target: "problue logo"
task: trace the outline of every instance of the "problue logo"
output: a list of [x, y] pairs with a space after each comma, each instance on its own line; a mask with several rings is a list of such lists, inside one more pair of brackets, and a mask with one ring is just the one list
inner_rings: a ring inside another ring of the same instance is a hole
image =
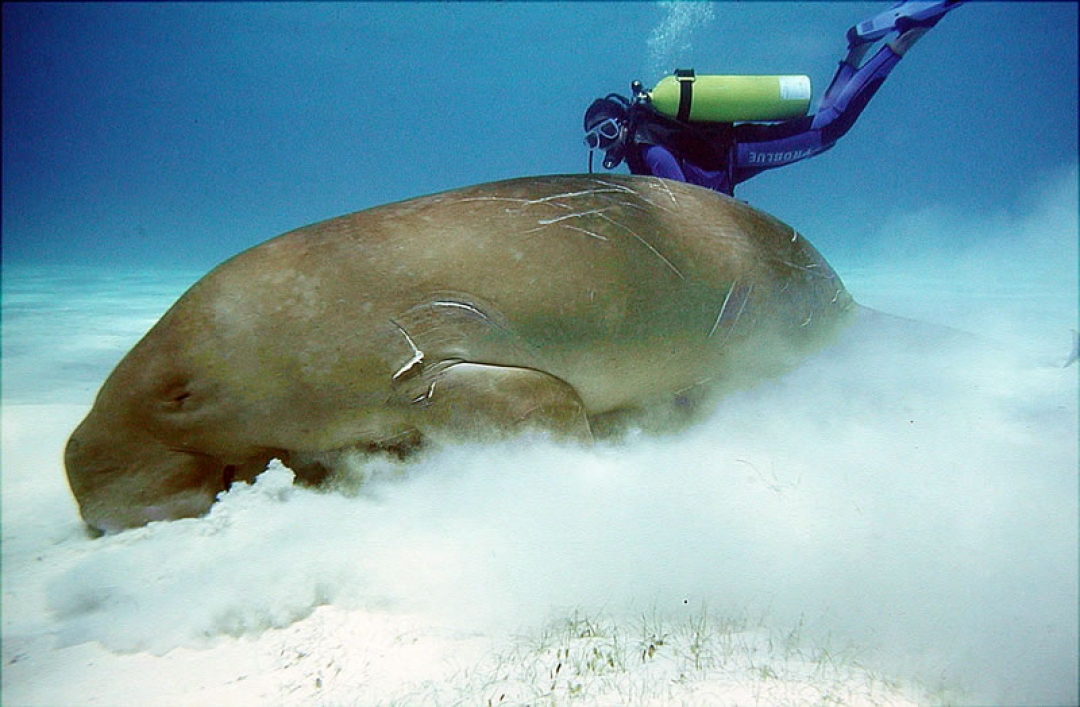
[[814, 149], [808, 149], [779, 152], [749, 152], [749, 164], [781, 164], [796, 161], [808, 157], [814, 153]]

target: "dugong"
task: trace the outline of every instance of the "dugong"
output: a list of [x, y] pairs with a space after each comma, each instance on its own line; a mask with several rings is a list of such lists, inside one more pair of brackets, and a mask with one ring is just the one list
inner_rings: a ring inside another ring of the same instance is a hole
[[202, 515], [233, 481], [250, 481], [276, 457], [293, 470], [299, 482], [318, 483], [346, 453], [410, 449], [426, 440], [482, 440], [536, 428], [560, 439], [588, 440], [615, 420], [682, 408], [782, 371], [832, 339], [856, 307], [835, 272], [796, 230], [745, 204], [703, 188], [650, 177], [577, 175], [522, 178], [474, 186], [369, 209], [294, 230], [241, 253], [217, 267], [190, 288], [117, 365], [66, 446], [66, 474], [84, 520], [93, 530], [111, 532], [160, 520]]

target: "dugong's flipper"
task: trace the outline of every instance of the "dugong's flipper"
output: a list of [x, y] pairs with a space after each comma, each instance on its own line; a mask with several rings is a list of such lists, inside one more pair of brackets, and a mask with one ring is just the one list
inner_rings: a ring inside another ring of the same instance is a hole
[[460, 362], [451, 364], [416, 381], [425, 385], [422, 392], [411, 400], [417, 428], [434, 439], [459, 440], [463, 437], [479, 439], [508, 436], [532, 429], [542, 430], [562, 439], [588, 441], [592, 438], [584, 404], [574, 389], [566, 382], [552, 375], [533, 369]]

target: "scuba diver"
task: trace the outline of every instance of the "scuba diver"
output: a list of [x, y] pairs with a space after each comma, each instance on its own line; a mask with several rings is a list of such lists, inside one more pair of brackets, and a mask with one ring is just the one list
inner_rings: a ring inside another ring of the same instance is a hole
[[[899, 2], [884, 12], [849, 29], [847, 53], [822, 98], [816, 115], [805, 115], [811, 97], [808, 76], [696, 76], [692, 70], [681, 70], [661, 81], [653, 91], [645, 91], [637, 80], [631, 84], [633, 100], [613, 93], [590, 104], [583, 119], [591, 173], [593, 150], [604, 151], [603, 167], [613, 169], [625, 160], [631, 172], [689, 182], [733, 196], [734, 186], [764, 171], [828, 151], [850, 128], [894, 67], [912, 46], [949, 11], [961, 3], [957, 0], [933, 2]], [[874, 42], [894, 32], [898, 35], [878, 50], [868, 61], [861, 63]]]

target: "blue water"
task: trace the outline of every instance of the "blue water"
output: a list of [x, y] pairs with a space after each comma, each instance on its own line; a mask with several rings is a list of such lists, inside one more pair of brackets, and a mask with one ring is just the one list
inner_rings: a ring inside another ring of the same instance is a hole
[[[834, 265], [860, 303], [971, 332], [994, 342], [991, 356], [873, 341], [875, 349], [815, 362], [785, 380], [732, 401], [687, 437], [592, 454], [537, 448], [514, 451], [514, 465], [483, 451], [452, 452], [426, 460], [416, 485], [396, 485], [384, 506], [363, 500], [364, 521], [346, 500], [297, 492], [293, 509], [263, 499], [210, 553], [231, 572], [212, 572], [194, 558], [163, 580], [156, 564], [165, 550], [197, 544], [209, 526], [173, 524], [99, 554], [81, 535], [59, 462], [59, 449], [111, 367], [179, 294], [213, 264], [288, 229], [389, 201], [494, 179], [585, 170], [580, 117], [591, 99], [688, 65], [707, 73], [807, 73], [820, 96], [843, 53], [845, 30], [886, 3], [654, 3], [21, 4], [3, 4], [3, 335], [5, 639], [75, 634], [123, 650], [154, 642], [161, 651], [220, 629], [216, 610], [294, 618], [312, 609], [325, 585], [349, 607], [370, 607], [390, 596], [409, 606], [413, 576], [429, 579], [450, 613], [469, 588], [527, 623], [556, 605], [694, 598], [721, 609], [766, 603], [780, 626], [802, 620], [887, 656], [882, 669], [963, 690], [974, 703], [1067, 704], [1076, 697], [1076, 367], [1062, 370], [1077, 312], [1077, 6], [1072, 3], [971, 3], [950, 14], [904, 58], [847, 137], [823, 156], [756, 177], [736, 195], [796, 226]], [[296, 595], [248, 586], [287, 569], [327, 534], [355, 521], [338, 552], [323, 551], [316, 578], [292, 577]], [[463, 564], [466, 577], [378, 562], [424, 542]], [[267, 535], [288, 544], [298, 517], [308, 529], [277, 555], [262, 555]], [[375, 558], [357, 559], [369, 532], [393, 537]], [[216, 600], [210, 609], [189, 597], [187, 572]], [[514, 544], [486, 530], [485, 517], [526, 539]], [[86, 596], [132, 599], [87, 610]], [[247, 509], [240, 497], [223, 514]]]
[[[3, 252], [5, 264], [55, 262], [210, 266], [239, 250], [294, 227], [384, 202], [483, 181], [533, 174], [585, 171], [580, 118], [589, 101], [640, 79], [649, 86], [678, 65], [714, 73], [807, 73], [820, 96], [845, 50], [844, 32], [851, 24], [887, 7], [884, 3], [740, 3], [711, 5], [697, 13], [646, 3], [307, 4], [5, 4], [3, 10]], [[827, 155], [758, 177], [740, 190], [739, 196], [795, 225], [831, 258], [872, 248], [887, 217], [941, 203], [965, 213], [1021, 209], [1026, 188], [1045, 174], [1075, 164], [1077, 155], [1077, 9], [1074, 3], [977, 3], [954, 11], [903, 60], [852, 131]]]

